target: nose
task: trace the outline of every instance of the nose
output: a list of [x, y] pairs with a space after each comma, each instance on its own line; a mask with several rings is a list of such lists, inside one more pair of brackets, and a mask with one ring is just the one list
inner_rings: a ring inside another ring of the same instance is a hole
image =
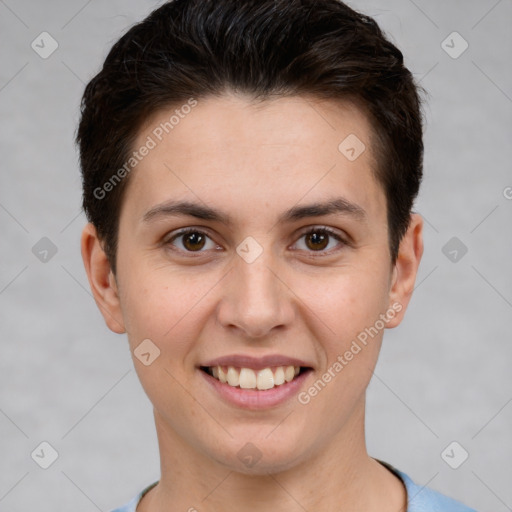
[[232, 268], [227, 277], [217, 311], [217, 321], [224, 327], [239, 331], [246, 337], [255, 339], [269, 336], [273, 330], [281, 329], [292, 324], [295, 313], [293, 302], [293, 295], [279, 271], [279, 267], [272, 257], [270, 249], [266, 249], [255, 261], [248, 263], [242, 257], [235, 256]]

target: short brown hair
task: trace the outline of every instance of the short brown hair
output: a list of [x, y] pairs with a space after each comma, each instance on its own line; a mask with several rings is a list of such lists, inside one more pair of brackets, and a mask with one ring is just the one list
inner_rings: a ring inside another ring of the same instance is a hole
[[409, 225], [411, 209], [422, 179], [423, 152], [421, 103], [419, 92], [424, 92], [404, 65], [402, 53], [386, 38], [373, 18], [357, 12], [338, 0], [174, 0], [164, 4], [126, 32], [111, 49], [100, 72], [87, 84], [81, 103], [81, 116], [76, 139], [79, 146], [83, 188], [83, 208], [89, 221], [95, 225], [115, 275], [120, 208], [129, 175], [108, 188], [108, 194], [98, 193], [127, 162], [142, 124], [157, 111], [189, 100], [220, 95], [228, 89], [250, 94], [256, 99], [306, 94], [322, 99], [351, 100], [363, 108], [373, 126], [372, 149], [378, 163], [375, 174], [386, 195], [391, 262], [395, 263], [400, 242]]

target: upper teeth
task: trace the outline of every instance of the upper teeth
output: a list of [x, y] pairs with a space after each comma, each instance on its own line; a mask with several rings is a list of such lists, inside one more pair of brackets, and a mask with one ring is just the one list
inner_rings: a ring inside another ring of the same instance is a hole
[[290, 381], [300, 372], [300, 366], [290, 366], [285, 367], [281, 366], [272, 368], [265, 368], [261, 370], [255, 371], [249, 368], [238, 368], [231, 366], [227, 366], [227, 371], [222, 366], [216, 366], [210, 368], [214, 377], [222, 382], [234, 387], [240, 386], [240, 388], [266, 390]]

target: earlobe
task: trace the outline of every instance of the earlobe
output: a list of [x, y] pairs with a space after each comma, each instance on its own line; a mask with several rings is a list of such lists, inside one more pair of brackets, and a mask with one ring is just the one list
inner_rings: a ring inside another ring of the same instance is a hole
[[398, 326], [402, 320], [413, 292], [419, 266], [423, 253], [423, 218], [418, 214], [412, 213], [409, 227], [401, 242], [397, 259], [393, 271], [393, 275], [389, 295], [389, 307], [399, 312], [387, 323], [386, 328], [392, 328]]
[[81, 240], [81, 251], [84, 265], [88, 278], [92, 294], [99, 309], [108, 327], [114, 332], [120, 334], [126, 332], [120, 303], [118, 287], [114, 276], [111, 270], [110, 264], [98, 237], [96, 229], [90, 222], [83, 229]]

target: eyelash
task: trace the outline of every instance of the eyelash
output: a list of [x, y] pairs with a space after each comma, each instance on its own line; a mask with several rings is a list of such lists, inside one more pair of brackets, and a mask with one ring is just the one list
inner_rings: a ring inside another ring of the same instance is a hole
[[[343, 246], [347, 246], [350, 244], [335, 231], [327, 227], [321, 226], [323, 227], [313, 227], [304, 232], [302, 232], [298, 240], [312, 233], [324, 234], [337, 240]], [[172, 246], [172, 242], [179, 238], [187, 235], [193, 233], [201, 234], [211, 239], [211, 238], [206, 232], [196, 228], [191, 227], [189, 228], [185, 228], [181, 230], [173, 236], [164, 242], [164, 246]], [[332, 249], [328, 251], [308, 251], [314, 256], [319, 256], [328, 255], [341, 249]], [[184, 251], [180, 249], [171, 249], [173, 250], [191, 255], [203, 253], [207, 251]]]

